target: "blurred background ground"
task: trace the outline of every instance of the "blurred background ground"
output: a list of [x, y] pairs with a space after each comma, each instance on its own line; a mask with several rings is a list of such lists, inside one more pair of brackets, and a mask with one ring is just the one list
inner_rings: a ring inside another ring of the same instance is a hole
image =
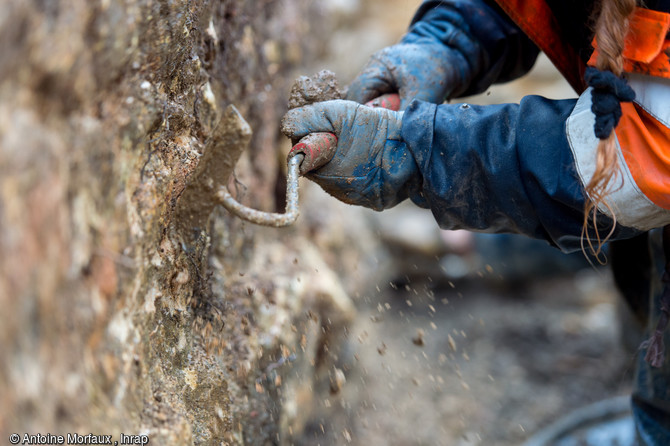
[[[349, 351], [340, 359], [347, 378], [341, 390], [322, 401], [300, 443], [307, 445], [518, 445], [531, 434], [575, 408], [630, 391], [633, 352], [623, 348], [620, 338], [617, 297], [608, 268], [592, 267], [578, 253], [568, 257], [543, 245], [518, 238], [502, 240], [483, 237], [473, 239], [439, 231], [430, 214], [409, 204], [379, 214], [337, 203], [315, 188], [308, 188], [303, 218], [313, 218], [321, 205], [335, 206], [344, 223], [352, 216], [363, 219], [381, 240], [385, 254], [360, 252], [355, 262], [376, 262], [390, 280], [379, 284], [373, 279], [353, 293], [359, 314], [349, 333]], [[321, 69], [332, 69], [346, 85], [372, 53], [399, 40], [420, 0], [340, 0], [326, 3], [324, 14], [331, 16], [331, 34], [313, 33], [325, 45], [323, 58], [304, 68], [306, 75]], [[480, 104], [517, 101], [526, 94], [537, 94], [556, 99], [576, 96], [545, 57], [541, 57], [530, 75], [521, 80], [492, 88], [484, 94], [464, 101]]]

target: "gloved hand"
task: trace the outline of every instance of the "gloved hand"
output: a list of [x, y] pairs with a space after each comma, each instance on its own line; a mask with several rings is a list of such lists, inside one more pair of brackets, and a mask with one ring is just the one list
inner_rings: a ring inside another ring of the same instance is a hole
[[475, 70], [479, 68], [480, 54], [480, 46], [476, 39], [469, 33], [467, 25], [457, 11], [441, 8], [434, 8], [411, 27], [399, 44], [388, 47], [374, 54], [360, 73], [349, 86], [347, 99], [361, 103], [365, 103], [383, 94], [399, 92], [401, 100], [401, 110], [405, 109], [413, 99], [440, 104], [453, 94], [462, 93], [468, 86]]
[[371, 57], [362, 71], [349, 86], [346, 98], [363, 104], [385, 93], [399, 92], [401, 100], [401, 110], [405, 109], [413, 99], [440, 104], [447, 98], [456, 83], [457, 77], [453, 65], [449, 63], [451, 51], [443, 45], [438, 43], [424, 44], [405, 44], [401, 43], [384, 49], [376, 53]]
[[417, 166], [401, 137], [402, 112], [396, 112], [381, 108], [372, 108], [351, 101], [335, 100], [313, 104], [290, 110], [283, 118], [281, 126], [282, 132], [293, 141], [314, 132], [330, 132], [337, 136], [337, 149], [332, 159], [322, 167], [305, 175], [311, 180], [319, 184], [324, 190], [345, 203], [354, 204], [380, 210], [391, 207], [408, 197], [410, 190], [417, 181]]

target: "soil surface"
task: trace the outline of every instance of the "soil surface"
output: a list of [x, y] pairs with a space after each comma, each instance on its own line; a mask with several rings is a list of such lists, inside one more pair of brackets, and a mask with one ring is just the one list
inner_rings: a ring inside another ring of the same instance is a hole
[[334, 72], [326, 70], [322, 70], [312, 76], [300, 76], [293, 84], [289, 95], [288, 108], [291, 109], [301, 107], [312, 103], [336, 99], [341, 99], [343, 96], [337, 79]]
[[380, 286], [379, 293], [358, 299], [359, 313], [350, 335], [353, 360], [342, 393], [323, 403], [327, 415], [315, 421], [303, 444], [332, 445], [348, 443], [362, 445], [517, 445], [538, 430], [575, 408], [630, 391], [633, 353], [625, 350], [619, 340], [615, 292], [605, 271], [585, 270], [572, 277], [549, 278], [528, 282], [523, 288], [505, 289], [502, 283], [482, 278], [457, 284], [435, 286], [435, 281]]

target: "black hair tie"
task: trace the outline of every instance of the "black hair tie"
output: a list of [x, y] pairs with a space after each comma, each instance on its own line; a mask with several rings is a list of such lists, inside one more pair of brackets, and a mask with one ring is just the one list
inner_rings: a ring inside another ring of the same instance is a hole
[[599, 139], [607, 139], [617, 125], [622, 115], [620, 102], [632, 102], [635, 98], [635, 92], [628, 84], [625, 78], [616, 76], [614, 73], [608, 70], [599, 70], [593, 67], [587, 67], [585, 74], [585, 80], [588, 85], [593, 88], [592, 95], [592, 110], [596, 117], [594, 128], [595, 134]]

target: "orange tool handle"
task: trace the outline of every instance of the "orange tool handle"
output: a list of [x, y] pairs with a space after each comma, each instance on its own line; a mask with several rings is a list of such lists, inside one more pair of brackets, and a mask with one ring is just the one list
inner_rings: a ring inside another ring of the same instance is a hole
[[[291, 150], [288, 155], [289, 160], [299, 154], [304, 154], [304, 159], [300, 165], [300, 174], [303, 175], [309, 172], [317, 169], [328, 163], [333, 157], [337, 148], [337, 139], [336, 135], [326, 132], [320, 132], [316, 133], [312, 133], [302, 138]], [[395, 111], [400, 110], [400, 96], [396, 93], [391, 93], [380, 96], [366, 103], [365, 106], [376, 107], [380, 107]]]

